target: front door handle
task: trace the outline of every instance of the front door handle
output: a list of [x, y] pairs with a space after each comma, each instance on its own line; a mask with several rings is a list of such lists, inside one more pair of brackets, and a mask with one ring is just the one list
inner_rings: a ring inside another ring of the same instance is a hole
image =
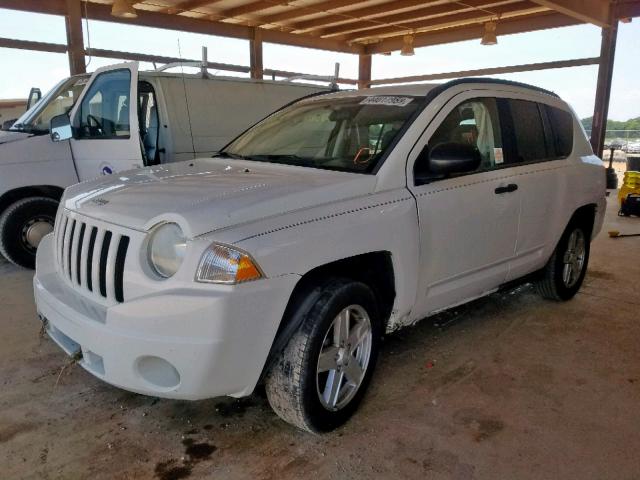
[[519, 185], [515, 184], [508, 184], [508, 185], [495, 188], [494, 192], [496, 193], [494, 194], [501, 194], [513, 192], [517, 190]]

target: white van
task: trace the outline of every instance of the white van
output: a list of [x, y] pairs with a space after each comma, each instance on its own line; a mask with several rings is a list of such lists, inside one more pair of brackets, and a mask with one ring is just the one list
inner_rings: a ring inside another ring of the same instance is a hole
[[[301, 97], [331, 90], [326, 86], [286, 82], [190, 75], [153, 71], [138, 71], [138, 63], [127, 63], [100, 68], [92, 75], [73, 76], [62, 81], [38, 103], [19, 118], [9, 130], [0, 132], [0, 252], [12, 262], [33, 269], [36, 249], [42, 237], [51, 231], [59, 198], [67, 186], [113, 172], [211, 155], [244, 130], [276, 109]], [[136, 99], [136, 108], [130, 108], [130, 99]], [[50, 133], [50, 122], [54, 127]]]

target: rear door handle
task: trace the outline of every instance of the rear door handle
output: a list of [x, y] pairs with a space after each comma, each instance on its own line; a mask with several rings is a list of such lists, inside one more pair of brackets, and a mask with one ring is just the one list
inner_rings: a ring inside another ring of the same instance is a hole
[[494, 194], [501, 194], [513, 192], [517, 190], [519, 185], [515, 184], [508, 184], [508, 185], [495, 188], [494, 192], [496, 193]]

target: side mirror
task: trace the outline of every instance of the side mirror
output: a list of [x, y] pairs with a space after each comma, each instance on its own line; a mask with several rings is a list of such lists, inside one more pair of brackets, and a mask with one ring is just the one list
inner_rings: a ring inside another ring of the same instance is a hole
[[39, 101], [42, 97], [42, 93], [40, 89], [38, 88], [31, 88], [29, 94], [27, 101], [26, 109], [28, 110]]
[[52, 141], [55, 142], [66, 140], [72, 137], [72, 131], [68, 114], [61, 114], [51, 118], [50, 123], [50, 136]]
[[416, 178], [428, 176], [446, 176], [455, 173], [463, 173], [476, 170], [480, 165], [481, 161], [481, 157], [480, 153], [476, 147], [468, 144], [458, 143], [442, 143], [430, 148], [427, 144], [417, 158], [415, 172]]

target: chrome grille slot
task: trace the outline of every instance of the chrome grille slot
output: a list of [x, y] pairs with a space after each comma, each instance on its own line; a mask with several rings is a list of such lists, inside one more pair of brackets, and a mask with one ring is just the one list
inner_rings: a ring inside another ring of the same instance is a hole
[[99, 287], [100, 293], [103, 297], [107, 297], [107, 263], [109, 250], [112, 234], [110, 231], [106, 231], [104, 235], [100, 252], [99, 269]]
[[129, 243], [129, 237], [125, 236], [121, 236], [119, 242], [116, 256], [114, 277], [115, 285], [115, 297], [118, 302], [124, 302], [123, 286], [124, 268], [127, 250]]
[[86, 279], [87, 287], [89, 291], [93, 291], [93, 279], [92, 274], [93, 258], [94, 250], [97, 234], [97, 228], [92, 226], [90, 235], [88, 248], [86, 260]]
[[124, 302], [124, 270], [127, 252], [130, 241], [130, 237], [99, 225], [90, 219], [85, 219], [65, 211], [60, 216], [55, 235], [56, 244], [55, 249], [59, 274], [72, 284], [85, 290], [89, 295], [104, 301]]

